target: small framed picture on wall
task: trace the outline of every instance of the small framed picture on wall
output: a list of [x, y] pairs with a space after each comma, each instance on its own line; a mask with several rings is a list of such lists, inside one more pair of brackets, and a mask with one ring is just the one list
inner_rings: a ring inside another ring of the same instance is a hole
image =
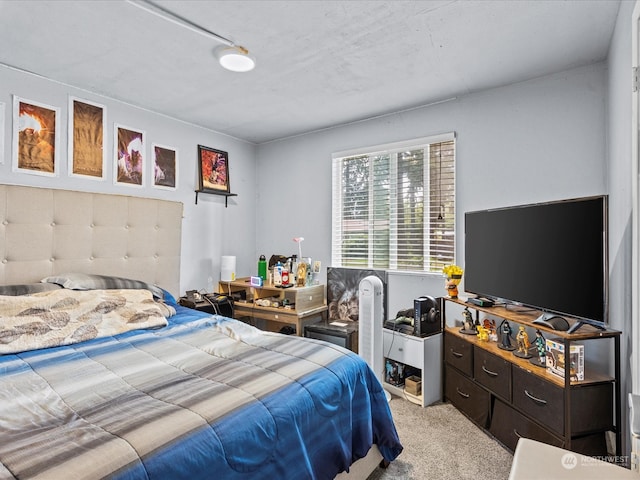
[[144, 143], [144, 132], [136, 129], [116, 124], [114, 124], [114, 157], [115, 162], [114, 171], [114, 183], [123, 185], [127, 185], [137, 187], [142, 187], [144, 183], [145, 150]]
[[89, 179], [104, 180], [106, 171], [107, 154], [106, 147], [106, 107], [90, 101], [69, 96], [68, 137], [68, 168], [70, 176], [81, 176]]
[[223, 151], [200, 145], [198, 145], [199, 171], [199, 191], [207, 193], [230, 193], [228, 153]]
[[25, 99], [14, 95], [13, 108], [13, 171], [18, 172], [49, 176], [58, 176], [59, 138], [58, 128], [59, 126], [60, 108]]
[[175, 190], [177, 185], [178, 177], [178, 154], [176, 149], [170, 147], [157, 144], [152, 144], [153, 169], [152, 174], [154, 187], [165, 189]]

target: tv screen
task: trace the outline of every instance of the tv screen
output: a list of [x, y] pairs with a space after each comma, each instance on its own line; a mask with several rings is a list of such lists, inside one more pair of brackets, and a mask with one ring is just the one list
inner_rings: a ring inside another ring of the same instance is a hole
[[464, 284], [465, 291], [481, 296], [523, 305], [544, 311], [588, 321], [597, 326], [606, 326], [608, 309], [607, 196], [585, 198], [472, 212], [465, 213], [465, 261]]

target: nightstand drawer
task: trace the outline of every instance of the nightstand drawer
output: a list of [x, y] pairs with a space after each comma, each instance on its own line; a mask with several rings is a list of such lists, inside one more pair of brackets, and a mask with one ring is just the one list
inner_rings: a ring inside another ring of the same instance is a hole
[[424, 353], [423, 348], [424, 344], [420, 338], [405, 335], [387, 329], [383, 329], [383, 353], [384, 357], [421, 369], [423, 369], [423, 361]]
[[474, 376], [475, 380], [497, 395], [508, 401], [511, 401], [511, 363], [493, 354], [478, 347], [474, 347]]
[[471, 343], [459, 338], [448, 332], [445, 333], [444, 348], [444, 358], [445, 362], [455, 367], [468, 376], [472, 376], [473, 372], [473, 347]]

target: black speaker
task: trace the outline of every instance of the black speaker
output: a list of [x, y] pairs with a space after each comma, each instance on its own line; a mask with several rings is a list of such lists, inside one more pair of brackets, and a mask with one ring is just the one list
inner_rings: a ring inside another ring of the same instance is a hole
[[414, 300], [414, 334], [420, 337], [424, 337], [438, 333], [442, 331], [440, 308], [440, 299], [436, 300], [434, 297], [428, 296], [423, 296]]

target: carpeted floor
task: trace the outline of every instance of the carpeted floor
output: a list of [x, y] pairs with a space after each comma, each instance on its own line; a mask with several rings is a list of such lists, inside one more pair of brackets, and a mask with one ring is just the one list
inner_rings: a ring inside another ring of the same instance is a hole
[[414, 404], [402, 398], [393, 396], [390, 405], [399, 436], [404, 448], [400, 456], [386, 469], [377, 468], [367, 480], [450, 480], [481, 479], [504, 480], [508, 478], [513, 456], [499, 444], [476, 426], [449, 403], [440, 403], [424, 408]]

